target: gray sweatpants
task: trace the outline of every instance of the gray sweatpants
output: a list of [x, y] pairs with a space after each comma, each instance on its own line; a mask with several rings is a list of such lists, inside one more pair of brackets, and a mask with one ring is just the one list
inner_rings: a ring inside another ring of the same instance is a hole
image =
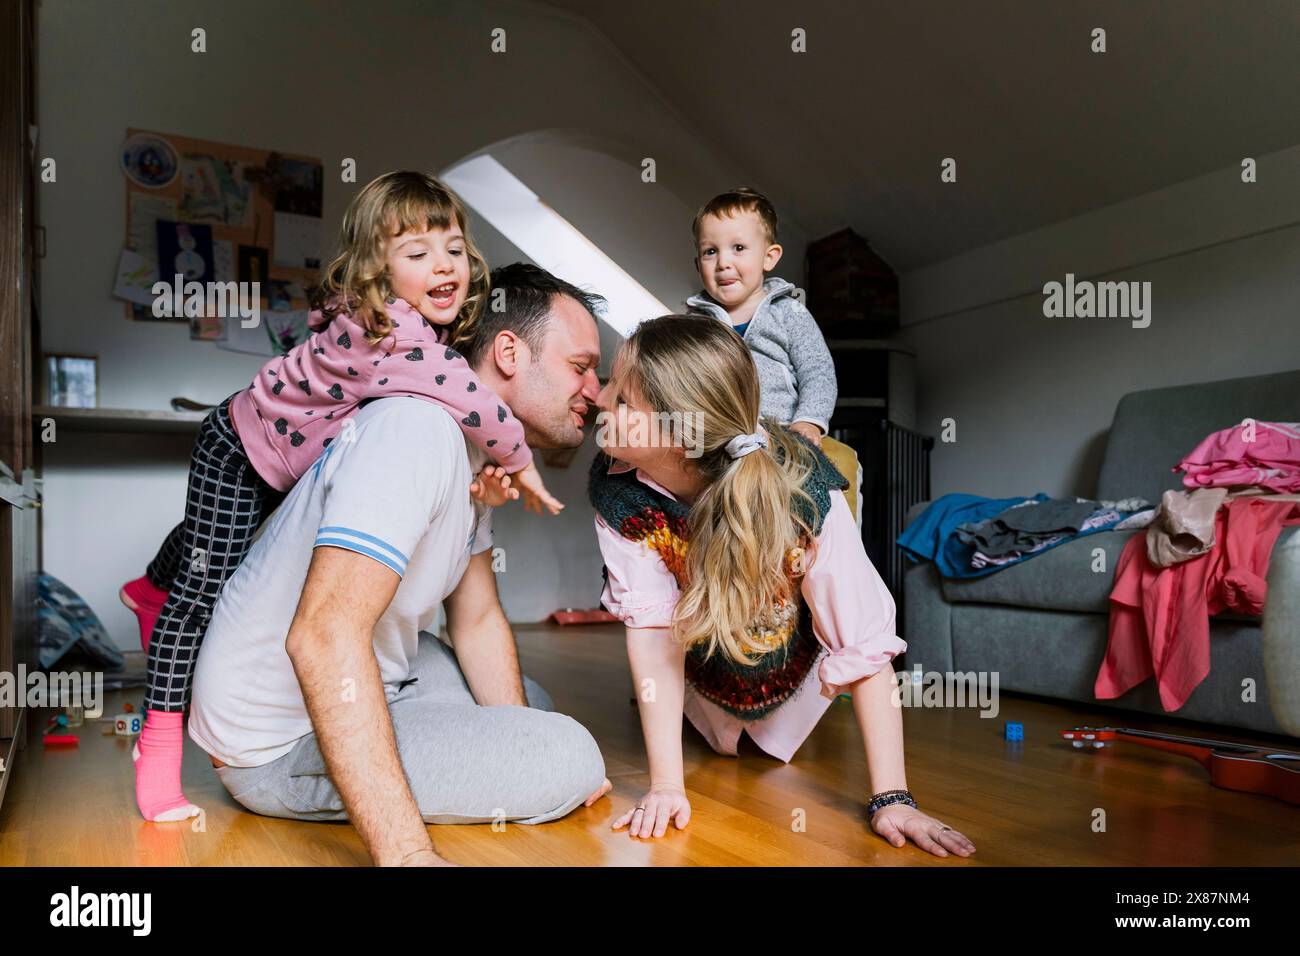
[[[482, 823], [500, 820], [535, 825], [565, 816], [599, 788], [605, 775], [604, 762], [595, 740], [577, 720], [554, 712], [550, 696], [528, 676], [523, 679], [529, 707], [505, 706], [481, 707], [475, 702], [452, 650], [434, 636], [422, 632], [410, 677], [389, 705], [401, 761], [415, 799], [426, 823]], [[291, 751], [269, 763], [255, 768], [218, 767], [215, 771], [231, 795], [248, 810], [268, 816], [320, 821], [348, 819], [342, 800], [329, 777], [314, 732], [300, 739]]]

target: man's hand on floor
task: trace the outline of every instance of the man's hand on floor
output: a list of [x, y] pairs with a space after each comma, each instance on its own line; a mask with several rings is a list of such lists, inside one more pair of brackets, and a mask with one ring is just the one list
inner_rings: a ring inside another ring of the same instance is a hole
[[405, 867], [425, 866], [436, 867], [452, 867], [459, 866], [441, 857], [434, 850], [419, 850], [407, 855], [399, 865]]

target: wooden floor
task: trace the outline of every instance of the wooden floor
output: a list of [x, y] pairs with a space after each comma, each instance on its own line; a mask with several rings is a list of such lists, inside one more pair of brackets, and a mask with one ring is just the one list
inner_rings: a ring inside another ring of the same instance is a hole
[[[1067, 725], [1116, 723], [1184, 734], [1253, 739], [1215, 729], [1003, 694], [997, 719], [981, 719], [977, 710], [904, 709], [908, 784], [924, 809], [967, 834], [979, 848], [974, 857], [937, 859], [911, 845], [895, 850], [869, 830], [862, 805], [868, 786], [861, 743], [848, 701], [837, 701], [790, 765], [768, 758], [746, 741], [739, 759], [717, 756], [688, 725], [685, 742], [687, 782], [695, 818], [688, 827], [657, 841], [640, 841], [610, 830], [610, 823], [641, 795], [648, 780], [636, 709], [629, 699], [630, 687], [620, 627], [522, 626], [517, 631], [524, 669], [550, 691], [559, 709], [586, 724], [601, 745], [614, 789], [611, 796], [558, 822], [535, 826], [431, 826], [438, 852], [464, 865], [752, 865], [785, 866], [896, 865], [958, 867], [993, 865], [1294, 865], [1300, 858], [1300, 810], [1270, 798], [1215, 789], [1193, 761], [1137, 746], [1090, 754], [1073, 749], [1056, 735]], [[192, 823], [154, 824], [141, 821], [134, 803], [129, 739], [102, 735], [104, 724], [86, 723], [78, 749], [45, 751], [37, 739], [21, 754], [0, 813], [0, 866], [195, 865], [367, 865], [369, 859], [349, 823], [299, 823], [251, 815], [228, 796], [199, 748], [187, 739], [185, 774], [187, 796], [206, 810], [201, 832]], [[1002, 740], [1003, 720], [1023, 721], [1026, 741], [1015, 745]], [[108, 696], [106, 716], [143, 697], [139, 689]], [[1106, 811], [1106, 832], [1092, 830], [1096, 808]], [[805, 810], [806, 831], [794, 832], [795, 810]], [[1294, 742], [1274, 740], [1271, 745], [1295, 749]]]

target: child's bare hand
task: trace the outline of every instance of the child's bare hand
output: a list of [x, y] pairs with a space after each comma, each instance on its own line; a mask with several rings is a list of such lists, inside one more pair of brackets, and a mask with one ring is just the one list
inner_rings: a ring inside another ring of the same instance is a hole
[[809, 422], [801, 421], [793, 424], [789, 426], [790, 430], [795, 432], [806, 438], [820, 449], [822, 446], [823, 433], [818, 426]]
[[566, 506], [548, 492], [542, 480], [540, 473], [534, 464], [530, 463], [527, 467], [515, 473], [513, 477], [516, 483], [523, 492], [525, 509], [541, 515], [547, 511], [552, 515], [556, 515]]
[[497, 507], [509, 500], [517, 500], [521, 494], [518, 489], [511, 487], [513, 481], [502, 466], [488, 464], [475, 478], [470, 485], [470, 496], [476, 501], [491, 507]]

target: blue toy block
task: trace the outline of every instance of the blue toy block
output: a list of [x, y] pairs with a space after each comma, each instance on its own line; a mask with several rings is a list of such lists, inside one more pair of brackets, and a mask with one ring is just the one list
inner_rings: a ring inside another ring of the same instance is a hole
[[1019, 722], [1006, 721], [1005, 724], [1005, 739], [1009, 741], [1023, 741], [1024, 737], [1024, 731], [1023, 724]]

